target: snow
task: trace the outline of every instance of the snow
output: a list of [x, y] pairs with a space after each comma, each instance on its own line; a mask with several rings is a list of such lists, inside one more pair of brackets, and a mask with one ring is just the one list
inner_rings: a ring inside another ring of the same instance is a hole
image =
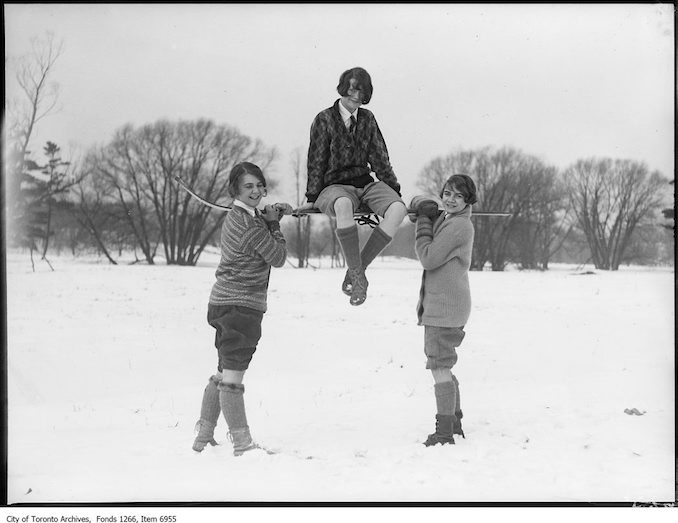
[[[423, 328], [417, 326], [414, 312], [422, 268], [415, 259], [378, 258], [367, 272], [370, 283], [367, 303], [352, 308], [339, 288], [345, 271], [323, 260], [319, 269], [273, 268], [262, 339], [245, 379], [248, 419], [256, 441], [280, 452], [271, 456], [257, 450], [234, 458], [222, 417], [216, 430], [220, 445], [196, 454], [191, 448], [203, 390], [217, 363], [212, 330], [206, 323], [206, 307], [217, 261], [216, 253], [205, 254], [197, 267], [133, 264], [109, 265], [104, 260], [62, 257], [50, 259], [56, 271], [39, 261], [33, 273], [27, 254], [7, 253], [8, 503], [257, 502], [666, 502], [675, 500], [675, 436], [674, 269], [625, 267], [615, 273], [559, 264], [548, 271], [471, 272], [473, 309], [455, 373], [460, 382], [465, 437], [452, 446], [424, 447], [421, 443], [434, 428], [435, 404], [431, 375], [424, 367]], [[643, 415], [628, 415], [623, 410], [635, 408]]]

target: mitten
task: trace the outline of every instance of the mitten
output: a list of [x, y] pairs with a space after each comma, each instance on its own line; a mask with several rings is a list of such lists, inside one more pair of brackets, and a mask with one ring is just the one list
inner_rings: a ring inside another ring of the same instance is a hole
[[261, 215], [265, 222], [270, 225], [272, 222], [278, 223], [280, 218], [279, 217], [279, 211], [272, 205], [266, 205], [264, 209], [261, 211]]
[[423, 200], [416, 208], [416, 217], [425, 216], [433, 220], [438, 216], [439, 211], [437, 203], [431, 200]]
[[415, 223], [418, 215], [417, 210], [420, 205], [425, 202], [433, 202], [439, 205], [439, 201], [435, 196], [428, 194], [421, 194], [413, 197], [409, 205], [409, 210], [408, 217], [411, 222]]
[[273, 207], [278, 211], [278, 220], [279, 220], [285, 215], [290, 215], [292, 214], [294, 210], [291, 205], [290, 205], [286, 203], [275, 203]]

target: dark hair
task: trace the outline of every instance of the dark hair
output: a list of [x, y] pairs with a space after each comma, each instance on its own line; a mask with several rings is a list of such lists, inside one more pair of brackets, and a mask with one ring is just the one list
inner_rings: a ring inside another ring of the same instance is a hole
[[240, 180], [244, 175], [249, 174], [254, 176], [263, 183], [264, 187], [266, 187], [266, 181], [262, 171], [258, 166], [250, 162], [242, 162], [235, 165], [230, 172], [228, 183], [228, 192], [230, 196], [235, 197], [238, 192], [238, 185]]
[[470, 176], [463, 174], [456, 174], [449, 177], [441, 189], [440, 196], [442, 198], [444, 190], [448, 187], [457, 189], [464, 198], [464, 202], [472, 205], [477, 203], [477, 190], [475, 185]]
[[366, 70], [360, 67], [355, 67], [345, 71], [341, 74], [337, 88], [338, 93], [342, 96], [347, 96], [350, 85], [350, 79], [356, 79], [356, 88], [361, 90], [363, 104], [368, 104], [371, 99], [373, 92], [373, 88], [370, 75]]

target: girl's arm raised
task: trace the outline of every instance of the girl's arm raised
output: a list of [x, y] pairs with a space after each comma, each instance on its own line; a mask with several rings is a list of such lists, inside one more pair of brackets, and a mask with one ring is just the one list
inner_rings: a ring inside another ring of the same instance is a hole
[[242, 239], [243, 245], [247, 246], [259, 254], [266, 262], [274, 267], [282, 267], [286, 259], [286, 241], [280, 229], [279, 221], [275, 220], [267, 221], [268, 231], [260, 227], [252, 227], [245, 232]]
[[431, 270], [440, 267], [453, 258], [459, 255], [473, 237], [473, 228], [469, 220], [460, 220], [453, 224], [442, 227], [434, 237], [433, 230], [433, 223], [428, 217], [419, 216], [416, 223], [416, 234], [415, 247], [417, 255], [424, 269]]

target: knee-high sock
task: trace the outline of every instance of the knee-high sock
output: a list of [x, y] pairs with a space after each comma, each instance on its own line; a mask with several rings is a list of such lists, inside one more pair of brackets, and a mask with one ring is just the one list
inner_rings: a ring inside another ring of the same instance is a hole
[[434, 384], [437, 414], [442, 415], [454, 415], [456, 399], [456, 391], [454, 383], [455, 382], [449, 381]]
[[361, 266], [361, 257], [360, 253], [358, 229], [356, 225], [345, 228], [336, 228], [336, 235], [340, 243], [347, 264], [349, 268], [356, 268]]
[[367, 267], [386, 246], [392, 241], [392, 237], [387, 234], [379, 227], [377, 227], [372, 232], [362, 250], [360, 255], [363, 267]]

